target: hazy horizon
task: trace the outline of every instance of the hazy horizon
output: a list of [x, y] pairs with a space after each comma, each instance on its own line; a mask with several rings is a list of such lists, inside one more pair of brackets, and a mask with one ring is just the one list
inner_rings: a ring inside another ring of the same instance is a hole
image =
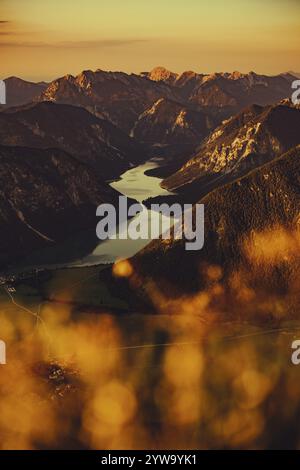
[[[38, 76], [37, 77], [14, 75], [8, 75], [0, 78], [5, 80], [11, 78], [18, 78], [22, 80], [34, 83], [44, 82], [49, 83], [55, 80], [70, 74], [71, 73], [67, 71], [61, 75], [45, 78]], [[110, 72], [114, 73], [123, 72], [129, 74], [134, 74], [138, 75], [147, 72], [151, 72], [152, 68], [161, 67], [165, 67], [162, 65], [157, 65], [157, 66], [143, 70], [144, 71], [135, 72], [128, 70], [127, 71], [119, 69], [113, 70], [106, 69], [104, 68], [94, 67], [90, 69], [80, 70], [72, 74], [75, 77], [81, 73], [88, 70], [95, 72], [98, 70], [105, 72]], [[243, 72], [240, 70], [237, 71], [241, 73], [248, 73], [253, 72], [259, 74], [257, 75], [274, 76], [286, 73], [294, 74], [295, 78], [300, 78], [300, 73], [292, 70], [282, 71], [277, 74], [271, 74], [260, 72], [255, 71], [257, 70], [250, 70]], [[205, 72], [197, 70], [193, 70], [195, 73], [207, 75], [215, 73], [232, 73], [237, 70], [230, 70]], [[184, 72], [192, 70], [190, 69], [178, 71], [176, 70], [171, 70], [167, 69], [171, 72], [176, 73], [179, 75]]]
[[33, 81], [49, 81], [69, 73], [75, 75], [86, 69], [120, 70], [129, 73], [139, 73], [161, 65], [170, 70], [180, 73], [186, 70], [193, 70], [200, 73], [211, 73], [219, 71], [239, 71], [245, 73], [251, 70], [268, 75], [274, 75], [291, 70], [300, 72], [300, 2], [296, 0], [230, 0], [226, 2], [219, 0], [204, 1], [188, 0], [184, 3], [179, 1], [155, 0], [150, 3], [134, 0], [113, 0], [108, 3], [101, 0], [72, 1], [68, 0], [53, 0], [49, 3], [36, 0], [1, 0], [0, 11], [0, 43], [2, 55], [1, 68], [1, 78], [16, 76]]

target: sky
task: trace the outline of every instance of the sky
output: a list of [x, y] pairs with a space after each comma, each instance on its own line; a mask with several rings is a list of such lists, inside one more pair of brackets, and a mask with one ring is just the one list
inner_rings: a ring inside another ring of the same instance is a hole
[[177, 72], [188, 70], [205, 73], [238, 70], [242, 72], [253, 70], [258, 73], [275, 74], [290, 70], [300, 73], [300, 0], [109, 0], [0, 0], [0, 79], [14, 75], [31, 81], [50, 80], [69, 73], [76, 75], [86, 69], [120, 70], [137, 73], [150, 70], [155, 66], [160, 65]]

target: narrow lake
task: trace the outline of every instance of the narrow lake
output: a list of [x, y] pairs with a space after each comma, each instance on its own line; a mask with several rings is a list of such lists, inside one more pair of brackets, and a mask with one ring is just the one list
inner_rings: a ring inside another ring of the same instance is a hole
[[[162, 196], [173, 194], [168, 191], [161, 188], [160, 184], [162, 179], [157, 177], [149, 176], [144, 173], [151, 169], [158, 167], [158, 163], [151, 161], [148, 162], [125, 172], [118, 181], [111, 182], [110, 186], [122, 195], [135, 200], [140, 203], [151, 197]], [[151, 240], [151, 238], [135, 240], [127, 239], [118, 239], [118, 234], [128, 231], [128, 222], [118, 228], [116, 240], [112, 239], [100, 243], [93, 252], [78, 262], [78, 260], [68, 266], [86, 266], [107, 263], [113, 263], [118, 259], [131, 257], [147, 245]], [[149, 210], [144, 205], [144, 210], [147, 211], [149, 227], [156, 219], [156, 214]]]
[[[99, 220], [95, 220], [95, 226], [94, 230], [74, 235], [72, 239], [56, 246], [48, 248], [32, 254], [19, 266], [17, 270], [22, 271], [37, 268], [44, 268], [53, 269], [67, 267], [85, 267], [112, 263], [119, 259], [123, 259], [133, 256], [150, 242], [152, 238], [134, 240], [128, 239], [118, 239], [118, 235], [128, 230], [128, 221], [117, 228], [117, 239], [111, 239], [103, 241], [97, 240], [96, 235], [96, 225]], [[122, 195], [135, 200], [141, 204], [148, 198], [159, 196], [167, 196], [173, 194], [160, 187], [162, 178], [150, 176], [144, 173], [159, 166], [159, 162], [152, 160], [130, 169], [120, 176], [119, 180], [111, 182], [110, 186]], [[154, 213], [143, 206], [147, 213], [149, 228], [153, 220], [157, 220], [157, 213]], [[160, 216], [160, 223], [166, 219]]]
[[150, 161], [137, 167], [130, 169], [123, 174], [118, 181], [111, 183], [111, 187], [129, 198], [135, 199], [139, 202], [142, 202], [151, 197], [160, 196], [166, 196], [171, 193], [161, 187], [160, 184], [162, 180], [161, 178], [146, 175], [146, 172], [159, 166], [155, 161]]

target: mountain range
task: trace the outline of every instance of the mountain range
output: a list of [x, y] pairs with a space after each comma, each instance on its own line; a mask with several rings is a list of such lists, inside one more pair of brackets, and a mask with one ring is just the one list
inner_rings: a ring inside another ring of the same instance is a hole
[[[33, 84], [14, 78], [7, 79], [8, 93], [8, 101], [15, 105], [24, 104], [25, 92], [20, 95], [19, 89], [28, 90], [27, 101], [37, 100], [50, 101], [67, 104], [73, 104], [85, 107], [98, 116], [108, 119], [116, 125], [129, 133], [140, 116], [157, 101], [163, 98], [173, 100], [197, 110], [202, 109], [217, 116], [221, 119], [228, 117], [247, 106], [254, 104], [263, 105], [272, 104], [291, 95], [291, 84], [296, 78], [290, 73], [281, 74], [276, 76], [259, 75], [252, 72], [245, 74], [239, 72], [227, 73], [201, 74], [190, 71], [179, 74], [169, 71], [162, 67], [156, 67], [150, 72], [144, 72], [140, 74], [128, 74], [121, 72], [107, 72], [99, 69], [95, 71], [87, 70], [76, 76], [68, 75], [57, 79], [48, 84], [44, 83]], [[19, 95], [21, 100], [17, 103]]]
[[151, 72], [138, 75], [134, 74], [129, 75], [121, 72], [85, 71], [75, 77], [68, 75], [50, 83], [41, 95], [40, 99], [50, 101], [80, 105], [86, 107], [97, 115], [107, 118], [119, 127], [129, 132], [133, 129], [140, 116], [157, 101], [162, 98], [171, 99], [179, 104], [191, 107], [196, 110], [203, 110], [221, 120], [239, 111], [248, 105], [257, 104], [262, 106], [276, 102], [291, 95], [291, 84], [295, 77], [288, 73], [272, 77], [258, 75], [253, 72], [242, 74], [238, 72], [231, 73], [219, 73], [208, 75], [191, 72], [185, 72], [179, 75], [157, 66]]
[[[299, 145], [300, 111], [289, 102], [291, 83], [296, 79], [290, 72], [272, 77], [255, 74], [229, 73], [199, 74], [194, 72], [174, 73], [162, 67], [157, 67], [150, 72], [130, 75], [122, 72], [85, 71], [77, 76], [67, 75], [51, 82], [34, 84], [13, 77], [7, 79], [8, 105], [1, 108], [0, 116], [1, 174], [2, 184], [0, 210], [1, 243], [3, 247], [2, 263], [9, 261], [11, 255], [24, 254], [25, 246], [28, 251], [62, 240], [78, 229], [95, 227], [95, 209], [100, 201], [115, 202], [118, 193], [109, 187], [109, 180], [117, 178], [121, 173], [153, 157], [159, 157], [165, 165], [163, 187], [177, 192], [187, 200], [194, 203], [205, 197], [213, 197], [221, 186], [233, 185], [272, 160], [276, 160]], [[164, 253], [165, 247], [158, 242], [151, 245], [138, 259], [146, 259], [148, 250], [155, 261], [157, 253]], [[162, 256], [162, 272], [169, 273], [169, 268], [163, 265], [179, 248], [177, 242], [172, 241], [167, 256]], [[76, 228], [72, 221], [74, 213], [79, 222]], [[62, 223], [64, 216], [68, 222], [66, 226]], [[54, 197], [57, 193], [57, 206]]]

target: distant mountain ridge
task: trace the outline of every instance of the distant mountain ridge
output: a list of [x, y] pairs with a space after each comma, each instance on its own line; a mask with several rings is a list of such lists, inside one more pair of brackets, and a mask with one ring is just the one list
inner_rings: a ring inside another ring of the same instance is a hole
[[211, 106], [228, 107], [243, 107], [254, 104], [264, 105], [271, 104], [284, 98], [290, 96], [291, 84], [295, 77], [289, 73], [285, 73], [273, 76], [259, 75], [252, 71], [246, 74], [235, 71], [231, 73], [223, 73], [201, 74], [189, 71], [178, 74], [169, 71], [162, 67], [157, 67], [148, 73], [142, 73], [146, 77], [157, 82], [164, 82], [168, 84], [178, 91], [180, 95], [192, 102], [204, 107]]
[[[198, 113], [204, 113], [207, 121], [213, 122], [215, 126], [247, 107], [256, 104], [263, 106], [269, 105], [291, 96], [291, 83], [295, 78], [290, 73], [280, 74], [276, 76], [259, 75], [252, 72], [245, 74], [240, 72], [204, 74], [188, 71], [178, 74], [161, 67], [156, 67], [152, 71], [139, 74], [127, 74], [123, 72], [109, 72], [99, 69], [95, 71], [86, 70], [75, 76], [69, 74], [55, 80], [48, 84], [30, 84], [35, 87], [31, 92], [31, 99], [38, 101], [51, 101], [60, 104], [68, 104], [83, 107], [98, 117], [107, 120], [131, 136], [135, 131], [137, 138], [140, 132], [142, 139], [153, 144], [176, 144], [179, 133], [182, 140], [193, 145], [196, 137], [201, 139], [207, 135], [202, 128], [198, 134], [199, 127], [204, 128], [202, 124], [194, 125]], [[162, 116], [162, 105], [171, 109], [171, 102], [182, 108], [184, 116], [195, 114], [193, 118], [181, 119], [180, 113], [173, 119], [171, 115], [168, 123], [165, 119], [162, 125], [164, 132], [156, 132]], [[18, 103], [17, 94], [13, 105], [24, 104], [24, 98]], [[151, 112], [152, 120], [145, 119]], [[23, 89], [26, 82], [20, 81]], [[158, 102], [161, 106], [154, 106]], [[199, 114], [199, 121], [203, 120]]]
[[37, 101], [50, 101], [60, 104], [68, 104], [83, 107], [96, 116], [109, 121], [120, 129], [142, 141], [155, 146], [171, 146], [170, 152], [172, 153], [179, 140], [191, 146], [191, 151], [215, 127], [244, 108], [256, 104], [264, 106], [269, 105], [291, 96], [291, 84], [294, 79], [290, 74], [282, 74], [272, 77], [253, 73], [243, 74], [238, 72], [228, 73], [200, 74], [189, 70], [179, 75], [162, 67], [158, 67], [149, 72], [138, 74], [128, 74], [121, 72], [107, 72], [99, 69], [95, 71], [87, 70], [75, 76], [67, 75], [51, 82], [40, 94]]
[[158, 84], [139, 75], [129, 74], [121, 72], [107, 72], [100, 70], [93, 71], [88, 70], [81, 73], [75, 77], [71, 75], [67, 75], [51, 82], [41, 95], [40, 101], [54, 101], [58, 103], [73, 104], [85, 107], [100, 117], [108, 119], [117, 126], [129, 132], [138, 116], [142, 112], [151, 104], [162, 96], [173, 96], [170, 88], [165, 84]]
[[29, 103], [39, 98], [40, 94], [48, 87], [48, 83], [44, 82], [40, 82], [36, 83], [23, 80], [17, 77], [10, 77], [4, 80], [6, 85], [6, 97], [7, 103], [6, 107], [13, 106], [17, 106]]

